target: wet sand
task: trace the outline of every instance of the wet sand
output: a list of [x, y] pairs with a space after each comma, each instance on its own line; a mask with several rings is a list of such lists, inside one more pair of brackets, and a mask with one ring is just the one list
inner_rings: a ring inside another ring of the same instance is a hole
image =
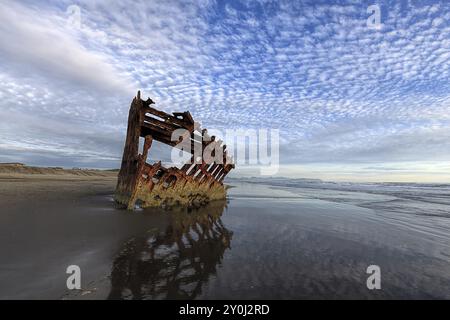
[[[187, 211], [179, 210], [165, 211], [152, 209], [129, 212], [114, 208], [112, 195], [115, 185], [115, 175], [96, 177], [61, 177], [36, 175], [27, 177], [0, 177], [0, 299], [217, 299], [385, 299], [450, 298], [450, 223], [444, 218], [424, 217], [440, 227], [435, 230], [415, 217], [373, 210], [354, 205], [308, 198], [290, 190], [261, 185], [235, 184], [229, 191], [229, 200], [224, 203], [215, 203], [201, 210]], [[69, 291], [66, 287], [66, 267], [73, 264], [81, 266], [83, 291]], [[368, 290], [366, 286], [366, 267], [372, 264], [380, 265], [382, 290]]]
[[[82, 285], [87, 288], [92, 281], [101, 282], [109, 275], [113, 258], [121, 244], [137, 233], [146, 232], [149, 225], [159, 226], [164, 223], [164, 217], [156, 214], [144, 216], [138, 213], [134, 214], [113, 208], [112, 195], [116, 181], [115, 174], [108, 177], [80, 177], [45, 175], [31, 175], [26, 177], [0, 177], [0, 244], [0, 299], [62, 299], [68, 292], [66, 285], [66, 267], [73, 264], [79, 265], [82, 271]], [[94, 292], [93, 296], [105, 296], [109, 293]], [[106, 281], [100, 289], [108, 290]]]

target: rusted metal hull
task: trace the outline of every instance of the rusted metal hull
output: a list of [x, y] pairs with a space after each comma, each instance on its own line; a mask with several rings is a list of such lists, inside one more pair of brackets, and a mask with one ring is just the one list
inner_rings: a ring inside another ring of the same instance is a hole
[[[189, 112], [168, 114], [150, 107], [153, 102], [149, 99], [145, 101], [140, 98], [140, 92], [131, 104], [129, 112], [127, 134], [122, 162], [115, 194], [115, 201], [131, 210], [135, 208], [136, 202], [142, 207], [172, 206], [179, 205], [193, 207], [198, 207], [206, 204], [214, 200], [226, 199], [226, 189], [223, 184], [223, 180], [230, 170], [234, 168], [231, 158], [227, 156], [225, 145], [221, 146], [221, 141], [215, 141], [215, 137], [207, 137], [206, 142], [198, 139], [200, 131], [202, 139], [206, 134], [206, 130], [200, 130], [198, 123], [194, 122]], [[207, 164], [203, 158], [192, 163], [187, 163], [181, 168], [174, 167], [168, 168], [163, 167], [160, 161], [151, 165], [147, 163], [148, 153], [154, 139], [174, 147], [179, 147], [179, 141], [172, 141], [172, 133], [178, 129], [184, 129], [188, 134], [188, 142], [192, 144], [192, 161], [194, 157], [194, 148], [200, 146], [203, 152], [206, 148], [222, 151], [221, 159]], [[145, 137], [142, 153], [139, 153], [139, 137]]]

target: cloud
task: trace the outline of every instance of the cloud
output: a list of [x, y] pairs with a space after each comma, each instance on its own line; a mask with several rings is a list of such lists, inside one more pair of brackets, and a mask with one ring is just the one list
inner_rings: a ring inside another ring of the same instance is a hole
[[[20, 143], [13, 132], [23, 131], [22, 140], [46, 148], [58, 140], [61, 144], [51, 152], [63, 154], [63, 149], [80, 150], [95, 163], [99, 152], [112, 159], [120, 157], [128, 106], [135, 91], [140, 88], [157, 102], [158, 107], [168, 112], [189, 110], [205, 127], [219, 129], [250, 128], [279, 129], [282, 141], [280, 160], [287, 164], [312, 163], [365, 163], [395, 161], [448, 161], [450, 157], [450, 38], [450, 5], [445, 2], [401, 6], [390, 1], [380, 1], [383, 29], [375, 30], [367, 28], [367, 5], [351, 1], [332, 1], [313, 3], [282, 1], [227, 2], [141, 1], [113, 3], [108, 1], [77, 1], [81, 15], [81, 29], [68, 27], [66, 9], [73, 1], [50, 1], [38, 6], [28, 2], [19, 4], [6, 1], [0, 5], [0, 58], [5, 62], [0, 65], [0, 106], [6, 119], [23, 112], [35, 115], [15, 125], [0, 123], [0, 132], [7, 141], [2, 148], [11, 152]], [[45, 128], [48, 124], [57, 128], [62, 121], [65, 125], [64, 139], [56, 139], [59, 131]], [[53, 121], [40, 126], [35, 123], [43, 118]]]
[[126, 94], [131, 94], [131, 82], [124, 76], [119, 74], [112, 64], [101, 54], [88, 50], [76, 39], [77, 33], [75, 26], [69, 24], [65, 13], [50, 11], [34, 10], [18, 4], [3, 0], [0, 6], [0, 18], [2, 22], [0, 26], [0, 55], [3, 61], [8, 61], [2, 67], [23, 77], [31, 73], [38, 73], [48, 79], [59, 82], [68, 82], [72, 85], [112, 92], [122, 92]]

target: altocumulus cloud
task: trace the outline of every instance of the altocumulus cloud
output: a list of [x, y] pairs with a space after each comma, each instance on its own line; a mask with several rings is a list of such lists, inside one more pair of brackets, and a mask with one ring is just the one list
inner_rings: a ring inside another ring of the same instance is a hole
[[[450, 161], [450, 4], [443, 1], [377, 1], [381, 9], [381, 28], [371, 30], [366, 23], [370, 2], [344, 1], [205, 1], [181, 1], [42, 1], [1, 2], [0, 7], [0, 118], [0, 161], [18, 160], [36, 164], [117, 167], [119, 163], [129, 103], [136, 90], [141, 89], [152, 97], [165, 111], [188, 110], [205, 126], [218, 129], [239, 128], [280, 128], [281, 143], [280, 161], [285, 164], [338, 163], [369, 163]], [[69, 24], [67, 8], [75, 4], [80, 10], [80, 27]]]

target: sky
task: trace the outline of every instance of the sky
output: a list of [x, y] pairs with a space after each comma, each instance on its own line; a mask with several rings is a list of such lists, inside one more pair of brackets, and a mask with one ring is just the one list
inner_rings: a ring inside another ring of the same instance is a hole
[[[0, 0], [0, 162], [22, 162], [30, 165], [105, 168], [119, 168], [123, 148], [129, 106], [138, 89], [156, 102], [156, 107], [167, 112], [188, 110], [203, 127], [221, 130], [231, 129], [280, 130], [280, 176], [347, 180], [441, 182], [450, 179], [450, 2], [433, 0], [361, 1], [216, 1], [212, 0], [186, 1], [18, 1]], [[367, 24], [373, 13], [368, 7], [375, 4], [380, 8], [380, 25]], [[259, 170], [240, 164], [234, 175], [257, 175]], [[158, 146], [150, 152], [155, 159], [164, 154]]]

